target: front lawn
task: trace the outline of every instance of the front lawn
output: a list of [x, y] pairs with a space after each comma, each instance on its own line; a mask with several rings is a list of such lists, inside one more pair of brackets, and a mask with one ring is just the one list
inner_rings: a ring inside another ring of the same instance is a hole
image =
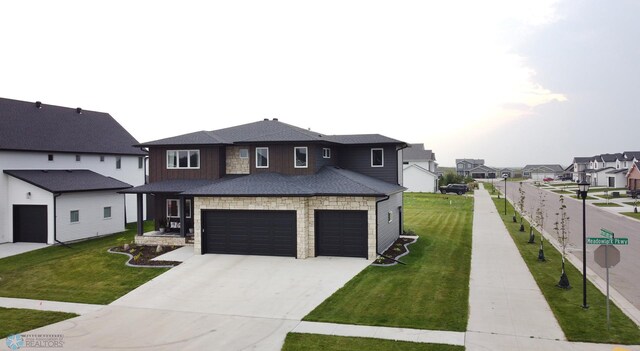
[[[99, 304], [107, 304], [111, 302], [167, 270], [163, 268], [134, 268], [125, 266], [127, 256], [108, 253], [107, 249], [134, 240], [135, 224], [128, 226], [127, 231], [104, 237], [71, 244], [71, 248], [60, 246], [54, 246], [9, 257], [0, 260], [0, 296], [33, 299]], [[146, 230], [151, 230], [151, 223], [145, 223]]]
[[64, 320], [78, 316], [78, 315], [71, 313], [44, 311], [27, 309], [5, 308], [0, 307], [0, 338], [4, 338], [10, 335], [22, 333], [34, 329], [58, 322]]
[[616, 203], [612, 202], [606, 203], [593, 202], [592, 204], [598, 207], [621, 207], [623, 206]]
[[348, 337], [328, 335], [293, 333], [289, 333], [286, 338], [282, 351], [312, 351], [316, 350], [327, 351], [373, 350], [398, 351], [461, 351], [465, 349], [463, 346], [458, 346], [438, 344], [416, 343], [412, 342], [356, 337]]
[[[542, 293], [546, 299], [568, 340], [575, 341], [605, 343], [636, 344], [640, 343], [640, 329], [615, 304], [611, 303], [611, 329], [607, 331], [606, 314], [606, 298], [591, 282], [587, 282], [588, 309], [582, 309], [582, 273], [567, 261], [565, 265], [566, 273], [573, 288], [566, 290], [557, 287], [561, 273], [561, 255], [553, 246], [545, 242], [544, 250], [546, 262], [538, 262], [538, 255], [540, 234], [534, 230], [536, 244], [527, 244], [529, 236], [528, 229], [525, 233], [519, 232], [520, 223], [513, 223], [511, 217], [514, 208], [508, 203], [509, 215], [504, 216], [502, 210], [498, 212]], [[494, 199], [494, 203], [498, 209], [504, 208], [504, 200]], [[525, 219], [524, 223], [527, 228], [529, 224]]]
[[576, 192], [572, 192], [564, 190], [550, 190], [553, 192], [559, 194], [573, 194]]
[[[598, 198], [591, 196], [588, 195], [586, 198], [586, 200], [598, 200]], [[583, 199], [579, 198], [575, 195], [571, 196], [569, 196], [573, 199], [581, 200]]]
[[401, 259], [407, 264], [388, 267], [369, 266], [311, 312], [303, 319], [310, 321], [441, 330], [465, 331], [467, 325], [472, 222], [473, 198], [464, 196], [414, 193], [404, 195], [404, 225], [406, 230], [413, 230], [419, 237], [416, 243], [409, 246], [411, 253]]
[[630, 212], [622, 212], [621, 214], [635, 219], [639, 219], [640, 221], [640, 213]]

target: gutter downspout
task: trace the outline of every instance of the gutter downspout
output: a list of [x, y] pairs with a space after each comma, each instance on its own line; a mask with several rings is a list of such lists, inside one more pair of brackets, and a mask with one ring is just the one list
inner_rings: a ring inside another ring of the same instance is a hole
[[63, 194], [60, 193], [54, 193], [53, 201], [54, 223], [53, 237], [54, 241], [68, 248], [72, 248], [67, 244], [63, 242], [62, 242], [57, 239], [57, 198]]
[[390, 197], [391, 196], [387, 195], [385, 197], [379, 200], [376, 200], [376, 245], [376, 254], [383, 256], [382, 254], [378, 252], [378, 238], [379, 234], [378, 225], [378, 207], [380, 202], [386, 201], [390, 199]]

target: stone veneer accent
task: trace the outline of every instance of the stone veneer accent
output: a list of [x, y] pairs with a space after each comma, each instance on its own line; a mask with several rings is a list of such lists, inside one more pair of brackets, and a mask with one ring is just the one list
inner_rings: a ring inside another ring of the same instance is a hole
[[244, 148], [250, 151], [249, 147], [227, 146], [226, 149], [226, 174], [250, 174], [250, 158], [240, 158], [240, 149]]
[[167, 246], [185, 246], [186, 242], [184, 237], [169, 236], [163, 235], [165, 236], [159, 235], [158, 236], [152, 235], [147, 235], [139, 236], [141, 235], [136, 235], [134, 240], [135, 244], [140, 245], [145, 245], [154, 246], [158, 245]]
[[315, 257], [315, 210], [368, 210], [368, 260], [376, 259], [376, 199], [372, 197], [334, 196], [321, 196], [319, 197], [195, 197], [194, 202], [194, 249], [196, 254], [201, 254], [201, 237], [202, 233], [201, 222], [201, 210], [216, 210], [295, 210], [297, 215], [297, 258]]

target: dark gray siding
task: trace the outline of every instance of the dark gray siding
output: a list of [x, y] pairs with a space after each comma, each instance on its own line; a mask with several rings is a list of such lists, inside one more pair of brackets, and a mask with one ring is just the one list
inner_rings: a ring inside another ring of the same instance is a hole
[[[378, 202], [377, 224], [378, 228], [378, 238], [377, 249], [379, 253], [383, 253], [400, 235], [400, 209], [403, 204], [403, 193], [398, 193], [390, 196], [389, 200]], [[392, 211], [392, 221], [388, 222], [388, 212]]]
[[[352, 145], [339, 148], [340, 156], [338, 160], [338, 165], [342, 168], [357, 172], [394, 184], [398, 184], [398, 155], [395, 145]], [[371, 167], [371, 148], [384, 148], [384, 167]]]
[[[316, 156], [316, 169], [319, 170], [324, 166], [332, 166], [337, 164], [336, 159], [337, 161], [337, 147], [329, 145], [324, 145], [314, 145], [312, 149]], [[331, 151], [331, 158], [323, 158], [323, 148], [329, 148]]]

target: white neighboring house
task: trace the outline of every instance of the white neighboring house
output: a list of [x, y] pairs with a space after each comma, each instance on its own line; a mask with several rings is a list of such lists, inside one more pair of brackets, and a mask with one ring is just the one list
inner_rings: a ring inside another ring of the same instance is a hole
[[424, 150], [424, 144], [409, 144], [409, 147], [402, 150], [403, 170], [402, 181], [402, 185], [408, 189], [407, 192], [421, 192], [434, 193], [438, 191], [438, 186], [437, 165], [435, 155], [431, 150]]
[[113, 117], [105, 113], [0, 98], [0, 242], [38, 242], [51, 244], [88, 238], [122, 231], [126, 222], [136, 221], [138, 210], [135, 195], [123, 195], [118, 191], [145, 183], [145, 160], [146, 152], [133, 146], [138, 143]]
[[542, 181], [547, 178], [556, 179], [556, 177], [562, 176], [564, 172], [565, 168], [563, 166], [556, 164], [547, 164], [545, 165], [526, 165], [522, 170], [523, 177], [531, 179], [535, 181]]

